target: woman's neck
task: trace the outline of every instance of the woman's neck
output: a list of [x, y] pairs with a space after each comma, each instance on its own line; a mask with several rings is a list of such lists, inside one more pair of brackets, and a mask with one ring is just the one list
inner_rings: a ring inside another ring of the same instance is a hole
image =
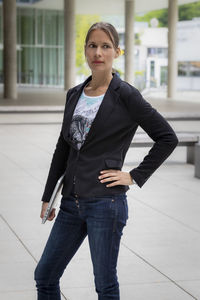
[[93, 91], [100, 89], [98, 88], [108, 87], [113, 76], [112, 77], [112, 73], [110, 73], [106, 75], [104, 74], [106, 73], [99, 75], [101, 74], [93, 73], [92, 76], [92, 80], [88, 83], [87, 87], [88, 87]]

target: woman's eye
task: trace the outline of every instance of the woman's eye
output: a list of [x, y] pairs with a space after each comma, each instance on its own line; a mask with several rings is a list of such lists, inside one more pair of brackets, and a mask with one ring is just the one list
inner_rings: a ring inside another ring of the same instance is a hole
[[[93, 48], [97, 46], [94, 44], [89, 44], [89, 48]], [[103, 45], [104, 50], [105, 49], [110, 48], [110, 46], [108, 45]]]

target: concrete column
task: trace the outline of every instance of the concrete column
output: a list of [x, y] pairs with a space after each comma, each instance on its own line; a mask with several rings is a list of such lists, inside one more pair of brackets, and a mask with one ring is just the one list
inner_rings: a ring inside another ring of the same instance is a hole
[[170, 97], [175, 97], [176, 93], [176, 88], [177, 70], [176, 49], [176, 34], [177, 30], [176, 29], [178, 18], [178, 3], [177, 5], [178, 0], [168, 0], [168, 85], [167, 96]]
[[199, 178], [200, 180], [200, 141], [199, 143], [195, 145], [195, 163], [194, 161], [195, 165], [195, 177]]
[[135, 4], [135, 0], [125, 0], [125, 77], [124, 79], [131, 84], [133, 84], [134, 80], [134, 39], [135, 41], [134, 32], [134, 18]]
[[194, 164], [195, 160], [195, 147], [193, 146], [187, 146], [187, 160], [186, 160], [188, 164]]
[[64, 30], [65, 38], [64, 36], [65, 41], [64, 60], [65, 64], [64, 65], [64, 78], [65, 76], [64, 83], [64, 89], [67, 90], [75, 85], [76, 68], [75, 67], [76, 58], [75, 51], [76, 51], [75, 46], [75, 0], [64, 0]]
[[4, 0], [3, 3], [3, 34], [4, 38], [3, 45], [4, 49], [3, 50], [3, 59], [4, 81], [4, 98], [13, 99], [17, 99], [17, 53], [16, 46], [17, 32], [16, 27], [17, 29], [16, 20], [16, 1], [12, 0]]

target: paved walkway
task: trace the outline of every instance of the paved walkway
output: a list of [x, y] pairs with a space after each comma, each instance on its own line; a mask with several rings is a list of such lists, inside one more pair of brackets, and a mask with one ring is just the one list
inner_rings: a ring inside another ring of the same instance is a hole
[[[132, 185], [128, 192], [129, 218], [122, 237], [118, 266], [118, 274], [121, 290], [121, 300], [183, 300], [200, 299], [200, 180], [194, 177], [194, 166], [185, 163], [186, 159], [186, 149], [178, 146], [170, 157], [145, 184], [142, 189]], [[41, 202], [40, 202], [52, 155], [59, 132], [62, 118], [61, 114], [0, 114], [0, 248], [0, 300], [35, 300], [36, 296], [33, 274], [37, 262], [41, 254], [51, 228], [52, 222], [42, 225], [39, 217]], [[94, 285], [92, 268], [87, 238], [81, 247], [68, 266], [62, 278], [61, 284], [63, 299], [74, 300], [97, 300]], [[128, 171], [138, 164], [147, 152], [149, 148], [129, 149], [123, 170]], [[175, 121], [170, 123], [176, 131], [193, 132], [200, 133], [200, 121]]]
[[[200, 299], [200, 203], [200, 181], [194, 177], [194, 166], [185, 163], [185, 148], [178, 147], [162, 167], [155, 173], [141, 189], [134, 186], [128, 191], [129, 219], [125, 228], [120, 251], [118, 272], [121, 289], [121, 300], [179, 300]], [[47, 125], [11, 124], [9, 125], [0, 125], [0, 164], [1, 168], [0, 177], [0, 202], [1, 206], [0, 231], [0, 300], [32, 300], [36, 298], [33, 276], [34, 269], [47, 239], [52, 223], [42, 225], [39, 217], [40, 209], [40, 200], [43, 190], [52, 154], [61, 125]], [[92, 269], [87, 238], [67, 268], [62, 280], [62, 291], [65, 299], [74, 300], [92, 300], [97, 299], [94, 289]], [[148, 149], [130, 149], [123, 170], [129, 170], [138, 164]], [[193, 131], [194, 124], [189, 122], [186, 126]], [[185, 126], [179, 124], [181, 129]], [[200, 128], [197, 121], [196, 126]]]
[[[23, 87], [18, 88], [18, 100], [3, 99], [2, 85], [0, 87], [0, 111], [4, 108], [11, 109], [12, 107], [19, 110], [19, 109], [23, 110], [23, 107], [32, 109], [36, 108], [40, 109], [45, 108], [49, 110], [54, 108], [59, 109], [65, 104], [65, 99], [66, 93], [63, 89], [49, 88], [21, 88]], [[149, 92], [148, 94], [145, 93], [144, 97], [161, 112], [186, 113], [200, 113], [200, 91], [194, 92], [177, 92], [177, 99], [166, 99], [166, 95], [158, 92], [156, 93]]]

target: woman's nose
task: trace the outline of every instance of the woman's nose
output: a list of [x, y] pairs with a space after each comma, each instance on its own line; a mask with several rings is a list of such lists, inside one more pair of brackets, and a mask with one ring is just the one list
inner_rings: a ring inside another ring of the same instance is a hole
[[101, 55], [101, 48], [100, 47], [96, 47], [96, 50], [95, 55], [97, 55], [97, 56]]

